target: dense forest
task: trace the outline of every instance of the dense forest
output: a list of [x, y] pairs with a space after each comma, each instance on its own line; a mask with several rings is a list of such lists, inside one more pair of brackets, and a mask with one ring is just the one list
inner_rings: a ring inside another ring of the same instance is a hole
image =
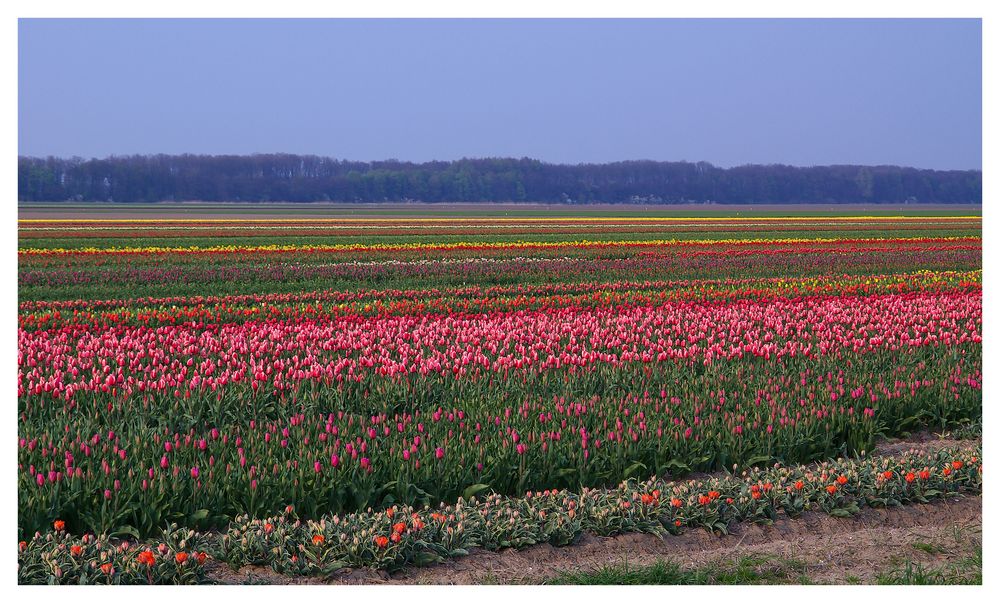
[[627, 161], [603, 164], [558, 165], [531, 159], [494, 158], [418, 163], [395, 161], [358, 162], [288, 154], [261, 154], [248, 156], [171, 155], [117, 156], [97, 160], [19, 157], [18, 197], [20, 201], [110, 201], [127, 203], [179, 200], [260, 202], [273, 201], [381, 202], [385, 201], [468, 202], [629, 203], [658, 204], [701, 202], [728, 203], [980, 203], [982, 198], [982, 171], [939, 171], [890, 166], [853, 166], [796, 167], [781, 165], [748, 165], [723, 169], [704, 162]]

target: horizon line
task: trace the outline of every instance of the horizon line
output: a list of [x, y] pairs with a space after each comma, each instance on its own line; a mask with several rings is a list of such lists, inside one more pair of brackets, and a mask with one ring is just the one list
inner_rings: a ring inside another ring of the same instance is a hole
[[408, 164], [416, 166], [439, 163], [456, 163], [466, 161], [504, 160], [537, 162], [545, 165], [565, 167], [598, 166], [632, 163], [687, 164], [694, 165], [704, 164], [712, 168], [727, 170], [748, 167], [786, 167], [798, 169], [845, 167], [860, 167], [877, 168], [884, 167], [942, 172], [975, 172], [982, 173], [983, 168], [942, 168], [886, 163], [869, 164], [861, 163], [799, 164], [780, 163], [756, 163], [752, 162], [723, 166], [704, 160], [691, 160], [623, 159], [600, 162], [578, 162], [574, 163], [550, 161], [528, 156], [466, 156], [456, 159], [432, 159], [420, 161], [416, 160], [392, 158], [376, 159], [353, 159], [313, 153], [277, 152], [229, 153], [197, 153], [193, 152], [177, 153], [128, 153], [107, 155], [103, 157], [71, 155], [71, 156], [18, 154], [18, 160], [79, 160], [83, 162], [102, 161], [125, 158], [177, 157], [248, 158], [263, 156], [282, 156], [307, 157], [346, 163], [393, 163]]

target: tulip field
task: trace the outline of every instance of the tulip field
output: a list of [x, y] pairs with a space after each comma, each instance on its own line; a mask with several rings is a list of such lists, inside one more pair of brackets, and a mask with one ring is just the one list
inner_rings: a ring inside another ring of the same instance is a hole
[[846, 517], [861, 507], [916, 503], [981, 490], [981, 454], [976, 448], [882, 458], [868, 456], [879, 439], [980, 424], [982, 409], [982, 224], [979, 216], [642, 217], [627, 212], [617, 216], [498, 217], [484, 216], [294, 218], [21, 219], [18, 227], [18, 494], [19, 582], [182, 583], [205, 581], [211, 563], [268, 566], [275, 572], [322, 577], [344, 566], [393, 569], [436, 562], [476, 547], [496, 549], [540, 543], [569, 544], [583, 531], [676, 533], [696, 526], [724, 532], [732, 522], [769, 520], [814, 509]]

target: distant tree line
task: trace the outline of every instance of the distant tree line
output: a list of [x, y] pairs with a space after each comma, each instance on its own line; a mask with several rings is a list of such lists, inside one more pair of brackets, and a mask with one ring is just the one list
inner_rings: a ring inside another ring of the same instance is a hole
[[246, 156], [182, 155], [115, 156], [103, 159], [19, 157], [18, 197], [20, 201], [109, 201], [129, 203], [179, 200], [265, 202], [274, 201], [400, 202], [513, 202], [670, 204], [683, 203], [982, 203], [982, 171], [942, 171], [890, 166], [847, 165], [808, 167], [777, 165], [748, 165], [724, 169], [705, 162], [626, 161], [602, 164], [558, 165], [527, 158], [493, 158], [417, 163], [394, 161], [359, 162], [289, 154], [261, 154]]

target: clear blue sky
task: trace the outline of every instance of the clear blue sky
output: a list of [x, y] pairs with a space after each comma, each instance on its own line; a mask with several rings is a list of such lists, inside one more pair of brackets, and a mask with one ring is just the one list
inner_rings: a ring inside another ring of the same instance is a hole
[[493, 156], [527, 156], [558, 163], [601, 162], [628, 159], [708, 161], [723, 167], [748, 163], [827, 164], [894, 164], [943, 169], [982, 169], [981, 23], [977, 20], [190, 20], [21, 20], [19, 27], [19, 154], [93, 157], [138, 153], [305, 153], [360, 160], [393, 158], [416, 161]]

